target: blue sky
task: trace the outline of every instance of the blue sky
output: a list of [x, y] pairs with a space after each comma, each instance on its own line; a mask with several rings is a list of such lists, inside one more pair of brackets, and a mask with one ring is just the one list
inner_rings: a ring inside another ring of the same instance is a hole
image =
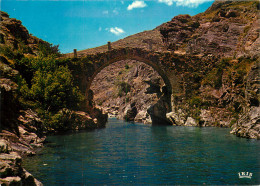
[[1, 10], [6, 12], [13, 18], [19, 19], [28, 30], [32, 34], [55, 45], [59, 44], [60, 52], [65, 53], [72, 52], [74, 48], [80, 50], [96, 47], [107, 43], [107, 41], [115, 41], [136, 33], [152, 29], [165, 22], [169, 21], [175, 16], [181, 14], [186, 14], [195, 15], [206, 10], [213, 2], [213, 0], [152, 0], [148, 1], [124, 0], [78, 0], [80, 1], [66, 0], [61, 1], [55, 0], [47, 0], [43, 1], [25, 0], [16, 1], [12, 0], [0, 0], [0, 6]]

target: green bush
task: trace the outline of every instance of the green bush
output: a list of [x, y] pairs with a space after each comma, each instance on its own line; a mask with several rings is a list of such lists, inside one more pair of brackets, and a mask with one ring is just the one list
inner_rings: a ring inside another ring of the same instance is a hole
[[0, 54], [2, 54], [2, 55], [7, 57], [8, 59], [15, 60], [20, 60], [23, 56], [24, 55], [20, 52], [22, 51], [17, 50], [13, 50], [11, 47], [7, 46], [1, 46], [0, 49]]
[[202, 101], [200, 97], [196, 96], [197, 97], [192, 97], [189, 101], [190, 106], [194, 106], [200, 108], [202, 104]]
[[22, 41], [19, 41], [19, 46], [18, 50], [20, 53], [27, 54], [32, 54], [33, 52], [31, 48]]
[[116, 83], [118, 90], [118, 96], [122, 97], [123, 95], [128, 93], [128, 91], [129, 93], [131, 89], [131, 85], [126, 82], [118, 82]]
[[84, 97], [77, 86], [75, 84], [71, 71], [68, 66], [73, 67], [73, 61], [56, 58], [60, 55], [58, 47], [46, 42], [41, 42], [38, 46], [38, 56], [29, 55], [32, 57], [24, 57], [24, 53], [32, 53], [32, 49], [27, 45], [19, 41], [17, 50], [7, 46], [4, 46], [0, 48], [1, 59], [11, 67], [6, 70], [5, 69], [6, 64], [1, 63], [5, 71], [9, 70], [6, 76], [11, 73], [9, 71], [15, 68], [19, 73], [15, 74], [13, 79], [18, 86], [18, 100], [23, 109], [32, 109], [36, 111], [43, 121], [43, 128], [48, 131], [53, 130], [60, 130], [71, 126], [67, 126], [69, 119], [71, 122], [71, 110], [78, 109], [80, 104], [84, 99]]
[[203, 80], [203, 84], [206, 84], [211, 86], [217, 89], [219, 89], [222, 85], [222, 81], [223, 69], [221, 68], [215, 68], [210, 72], [209, 72], [205, 78]]
[[53, 55], [46, 57], [24, 58], [16, 64], [16, 68], [20, 71], [22, 76], [18, 84], [18, 89], [21, 96], [19, 100], [21, 104], [24, 108], [31, 108], [35, 110], [44, 121], [44, 128], [49, 131], [52, 129], [59, 130], [68, 123], [64, 122], [67, 121], [65, 115], [61, 114], [60, 110], [68, 109], [71, 110], [79, 108], [79, 104], [83, 101], [84, 97], [80, 92], [78, 87], [74, 85], [73, 77], [69, 68], [65, 65], [64, 61], [55, 59]]
[[201, 119], [200, 117], [201, 111], [199, 108], [196, 108], [193, 113], [192, 115], [195, 120], [199, 123]]
[[71, 73], [67, 67], [62, 66], [52, 71], [42, 71], [40, 70], [36, 71], [32, 80], [32, 86], [30, 92], [34, 100], [38, 102], [39, 107], [43, 108], [45, 110], [56, 111], [62, 108], [77, 108], [77, 107], [83, 96], [81, 94], [78, 88], [73, 86], [73, 82]]
[[125, 69], [129, 69], [129, 65], [127, 64], [125, 64]]
[[237, 121], [237, 119], [232, 119], [230, 123], [230, 127], [234, 125]]
[[45, 57], [50, 56], [48, 55], [53, 55], [60, 56], [59, 47], [58, 49], [59, 45], [53, 45], [47, 42], [42, 42], [44, 43], [40, 43], [38, 44], [38, 48], [40, 55], [41, 55]]
[[49, 114], [46, 124], [47, 130], [49, 130], [49, 131], [54, 129], [56, 131], [64, 131], [68, 130], [72, 128], [72, 126], [74, 115], [72, 111], [68, 109], [65, 108], [60, 110], [57, 113], [53, 114]]

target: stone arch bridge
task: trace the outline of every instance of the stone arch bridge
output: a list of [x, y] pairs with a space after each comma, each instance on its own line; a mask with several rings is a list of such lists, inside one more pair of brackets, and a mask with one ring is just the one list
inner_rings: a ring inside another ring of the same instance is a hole
[[[110, 50], [106, 52], [93, 54], [78, 58], [74, 57], [72, 60], [72, 69], [74, 77], [76, 78], [81, 91], [84, 92], [87, 99], [85, 100], [91, 100], [87, 98], [89, 98], [90, 94], [89, 89], [90, 91], [91, 84], [97, 74], [103, 69], [109, 65], [118, 61], [123, 60], [130, 59], [139, 61], [144, 63], [150, 66], [156, 71], [157, 71], [162, 78], [166, 86], [166, 90], [165, 92], [169, 105], [166, 112], [170, 112], [173, 108], [173, 95], [179, 95], [184, 93], [189, 87], [182, 82], [186, 81], [187, 83], [187, 78], [185, 81], [185, 71], [190, 70], [195, 67], [198, 60], [198, 58], [194, 56], [182, 55], [178, 55], [171, 52], [159, 52], [137, 48], [122, 48]], [[88, 107], [89, 102], [84, 104]], [[196, 67], [200, 68], [199, 66]]]

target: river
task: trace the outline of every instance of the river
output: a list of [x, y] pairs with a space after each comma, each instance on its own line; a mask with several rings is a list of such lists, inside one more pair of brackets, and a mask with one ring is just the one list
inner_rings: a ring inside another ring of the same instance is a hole
[[[194, 184], [220, 185], [229, 184], [260, 184], [260, 141], [240, 138], [233, 135], [229, 134], [230, 129], [209, 127], [208, 128], [188, 127], [164, 126], [153, 126], [136, 123], [130, 123], [112, 118], [108, 122], [106, 128], [97, 130], [51, 136], [47, 138], [48, 143], [45, 146], [36, 156], [26, 158], [23, 163], [24, 167], [45, 185], [121, 185], [170, 185], [183, 184], [187, 185]], [[252, 173], [252, 178], [239, 178], [238, 172], [247, 172]]]

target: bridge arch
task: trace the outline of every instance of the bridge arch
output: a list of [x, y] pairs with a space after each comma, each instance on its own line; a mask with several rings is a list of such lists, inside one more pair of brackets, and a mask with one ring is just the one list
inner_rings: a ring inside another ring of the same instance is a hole
[[[99, 53], [94, 55], [90, 55], [87, 57], [93, 64], [93, 68], [90, 73], [89, 71], [86, 72], [85, 77], [83, 82], [85, 85], [81, 86], [85, 88], [86, 89], [81, 91], [85, 92], [86, 99], [89, 95], [89, 91], [92, 83], [97, 74], [99, 73], [106, 67], [113, 63], [123, 60], [134, 60], [145, 63], [146, 64], [152, 67], [162, 78], [166, 86], [168, 99], [172, 104], [171, 97], [172, 93], [176, 92], [175, 93], [180, 91], [178, 82], [177, 78], [172, 70], [170, 70], [168, 66], [164, 64], [162, 60], [161, 59], [161, 54], [150, 51], [145, 50], [138, 48], [121, 48], [123, 49], [118, 49], [109, 51], [104, 53]], [[170, 103], [170, 107], [172, 107], [172, 106]], [[172, 108], [169, 109], [170, 112]]]

